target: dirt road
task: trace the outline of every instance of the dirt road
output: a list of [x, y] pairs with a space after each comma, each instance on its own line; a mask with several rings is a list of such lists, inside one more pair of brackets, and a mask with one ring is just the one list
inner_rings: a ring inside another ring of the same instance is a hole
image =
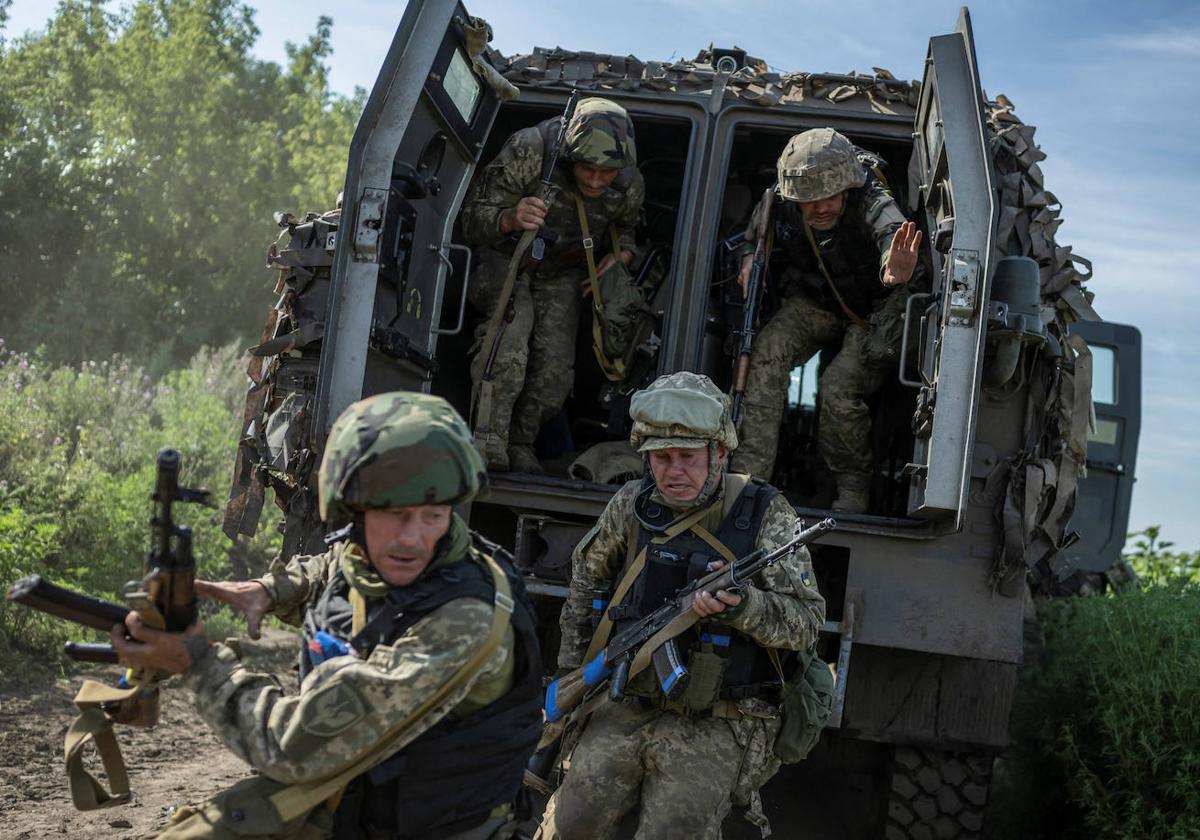
[[[10, 673], [4, 673], [5, 688], [0, 688], [0, 839], [35, 840], [42, 838], [105, 838], [109, 840], [130, 840], [147, 836], [161, 827], [175, 807], [201, 801], [249, 774], [249, 768], [222, 745], [195, 714], [191, 693], [169, 683], [164, 691], [159, 725], [150, 730], [120, 726], [117, 734], [129, 771], [134, 800], [127, 804], [90, 812], [77, 812], [72, 805], [63, 770], [62, 738], [78, 711], [70, 700], [85, 676], [111, 683], [120, 675], [116, 667], [85, 669], [67, 679], [31, 678], [25, 681]], [[256, 669], [278, 672], [285, 686], [295, 679], [287, 671], [297, 643], [292, 635], [278, 631], [265, 637], [262, 644], [246, 647], [246, 660]], [[104, 781], [99, 762], [92, 753], [87, 764], [91, 772]]]

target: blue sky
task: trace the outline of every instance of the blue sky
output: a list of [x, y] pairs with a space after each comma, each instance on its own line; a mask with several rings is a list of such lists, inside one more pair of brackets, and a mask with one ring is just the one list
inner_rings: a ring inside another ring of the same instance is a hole
[[[1038, 126], [1037, 139], [1049, 158], [1042, 164], [1047, 186], [1062, 201], [1065, 220], [1057, 239], [1095, 263], [1096, 308], [1106, 319], [1136, 325], [1143, 333], [1143, 420], [1131, 529], [1162, 523], [1165, 536], [1188, 548], [1200, 548], [1200, 515], [1192, 508], [1200, 492], [1200, 366], [1195, 364], [1196, 310], [1188, 267], [1198, 239], [1189, 212], [1200, 191], [1200, 118], [1195, 99], [1195, 67], [1200, 57], [1200, 3], [1036, 2], [975, 3], [972, 11], [982, 83], [989, 95], [1007, 94], [1023, 121]], [[641, 59], [689, 58], [709, 43], [741, 46], [779, 69], [844, 72], [882, 66], [902, 78], [920, 78], [928, 37], [953, 30], [959, 3], [928, 0], [894, 3], [741, 0], [735, 4], [705, 0], [610, 0], [602, 5], [475, 0], [467, 8], [492, 22], [498, 49], [509, 54], [546, 46], [636, 55]], [[361, 0], [258, 0], [257, 22], [262, 32], [256, 51], [266, 59], [283, 61], [285, 41], [303, 41], [321, 13], [333, 17], [332, 83], [343, 92], [372, 85], [402, 11], [402, 4]], [[6, 35], [41, 27], [55, 8], [49, 0], [14, 0]]]

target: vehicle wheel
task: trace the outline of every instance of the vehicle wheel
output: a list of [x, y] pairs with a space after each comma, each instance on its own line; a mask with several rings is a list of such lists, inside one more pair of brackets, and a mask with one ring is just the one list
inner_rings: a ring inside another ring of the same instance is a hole
[[975, 753], [958, 753], [903, 746], [897, 746], [894, 755], [884, 833], [885, 840], [968, 840], [981, 837], [992, 772], [992, 756]]

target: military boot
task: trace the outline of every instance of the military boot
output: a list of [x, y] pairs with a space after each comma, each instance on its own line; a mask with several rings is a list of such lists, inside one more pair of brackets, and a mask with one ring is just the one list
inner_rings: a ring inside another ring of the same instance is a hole
[[870, 475], [850, 473], [838, 473], [836, 477], [838, 494], [831, 507], [832, 511], [842, 513], [864, 513], [868, 510]]
[[490, 472], [506, 472], [510, 470], [507, 438], [495, 433], [488, 433], [485, 438], [484, 445], [484, 455], [487, 463], [487, 467]]
[[509, 446], [507, 456], [509, 467], [512, 471], [537, 475], [544, 474], [545, 470], [536, 456], [532, 445], [522, 444], [514, 444]]

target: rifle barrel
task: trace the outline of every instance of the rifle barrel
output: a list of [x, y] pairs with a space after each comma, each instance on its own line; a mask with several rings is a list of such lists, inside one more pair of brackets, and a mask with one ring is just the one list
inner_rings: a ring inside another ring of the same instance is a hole
[[94, 629], [107, 632], [116, 624], [123, 624], [129, 611], [126, 607], [67, 589], [50, 582], [38, 575], [31, 575], [14, 582], [8, 593], [8, 599], [51, 615]]

